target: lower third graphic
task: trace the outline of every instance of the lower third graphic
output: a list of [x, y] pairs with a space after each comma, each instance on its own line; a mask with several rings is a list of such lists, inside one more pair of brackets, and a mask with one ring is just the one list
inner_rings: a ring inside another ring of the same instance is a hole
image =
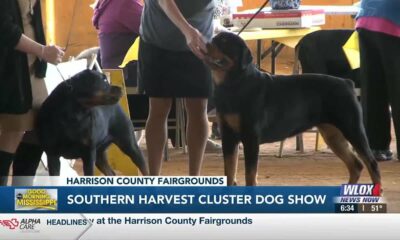
[[41, 211], [57, 211], [57, 189], [15, 189], [15, 211], [29, 211], [36, 210]]

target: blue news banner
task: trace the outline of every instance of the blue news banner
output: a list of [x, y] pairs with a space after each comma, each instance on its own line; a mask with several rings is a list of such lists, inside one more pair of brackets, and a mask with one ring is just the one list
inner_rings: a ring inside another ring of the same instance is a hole
[[229, 187], [103, 187], [86, 187], [0, 187], [1, 196], [0, 213], [36, 213], [40, 212], [47, 213], [335, 213], [335, 197], [340, 196], [341, 192], [341, 187]]

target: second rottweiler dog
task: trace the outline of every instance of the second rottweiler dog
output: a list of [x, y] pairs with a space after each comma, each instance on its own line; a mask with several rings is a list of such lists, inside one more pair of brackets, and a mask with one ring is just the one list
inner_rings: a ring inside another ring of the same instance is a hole
[[[366, 137], [359, 105], [355, 96], [353, 83], [349, 80], [324, 75], [310, 74], [287, 76], [272, 76], [258, 70], [252, 62], [251, 53], [246, 44], [240, 37], [233, 33], [223, 32], [216, 36], [207, 46], [208, 52], [205, 61], [212, 70], [215, 87], [214, 95], [218, 114], [220, 121], [225, 169], [229, 185], [235, 184], [236, 172], [238, 157], [238, 145], [239, 141], [243, 142], [245, 159], [246, 185], [256, 185], [259, 148], [259, 144], [279, 141], [302, 132], [316, 125], [327, 144], [337, 156], [343, 160], [349, 171], [349, 183], [356, 183], [359, 179], [363, 166], [359, 159], [366, 165], [373, 183], [380, 184], [381, 180], [377, 163], [372, 154]], [[351, 150], [349, 143], [355, 148], [356, 154]]]
[[330, 29], [328, 30], [321, 30], [310, 33], [303, 37], [296, 46], [296, 50], [298, 51], [298, 57], [301, 64], [303, 74], [304, 73], [316, 73], [330, 75], [338, 77], [350, 79], [354, 82], [356, 87], [360, 87], [360, 73], [359, 68], [355, 69], [352, 69], [343, 50], [342, 51], [343, 46], [354, 32], [354, 29]]
[[59, 157], [63, 157], [69, 159], [82, 158], [84, 175], [90, 176], [94, 174], [94, 166], [96, 165], [103, 174], [110, 176], [115, 175], [115, 173], [108, 163], [105, 152], [107, 148], [111, 143], [115, 143], [124, 153], [128, 155], [137, 166], [143, 175], [148, 175], [148, 168], [141, 151], [138, 146], [135, 138], [132, 124], [130, 120], [124, 113], [120, 106], [117, 104], [122, 94], [121, 89], [116, 86], [111, 86], [108, 82], [105, 75], [95, 71], [85, 70], [58, 85], [44, 102], [39, 111], [37, 119], [37, 129], [39, 140], [48, 157], [48, 162], [49, 174], [53, 176], [60, 174], [60, 166]]

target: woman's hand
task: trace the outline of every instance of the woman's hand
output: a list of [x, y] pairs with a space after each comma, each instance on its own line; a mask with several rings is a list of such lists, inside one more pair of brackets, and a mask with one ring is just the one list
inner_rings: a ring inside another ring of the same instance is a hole
[[192, 27], [190, 27], [184, 32], [183, 33], [186, 39], [187, 44], [189, 48], [198, 58], [203, 59], [204, 59], [204, 55], [207, 51], [206, 44], [204, 40], [203, 35], [196, 29]]
[[186, 39], [187, 44], [190, 50], [200, 59], [204, 59], [204, 55], [207, 51], [204, 38], [200, 32], [189, 24], [180, 11], [176, 4], [174, 0], [158, 0], [160, 5], [160, 6], [169, 18], [178, 28], [182, 32]]
[[61, 62], [64, 55], [64, 51], [60, 47], [53, 45], [51, 45], [45, 46], [33, 40], [26, 36], [27, 35], [22, 34], [20, 39], [18, 43], [15, 48], [17, 50], [24, 52], [28, 54], [32, 54], [45, 61], [56, 65], [57, 64]]
[[56, 65], [62, 62], [62, 59], [64, 55], [64, 51], [58, 46], [53, 45], [49, 45], [47, 46], [43, 46], [42, 49], [41, 59], [49, 63]]

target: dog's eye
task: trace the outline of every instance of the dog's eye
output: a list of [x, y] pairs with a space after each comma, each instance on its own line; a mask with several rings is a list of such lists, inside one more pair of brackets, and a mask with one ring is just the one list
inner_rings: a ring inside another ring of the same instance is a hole
[[226, 65], [226, 61], [227, 62], [225, 58], [221, 58], [223, 59], [217, 59], [214, 61], [214, 65], [215, 63], [216, 65], [222, 67], [225, 63]]

